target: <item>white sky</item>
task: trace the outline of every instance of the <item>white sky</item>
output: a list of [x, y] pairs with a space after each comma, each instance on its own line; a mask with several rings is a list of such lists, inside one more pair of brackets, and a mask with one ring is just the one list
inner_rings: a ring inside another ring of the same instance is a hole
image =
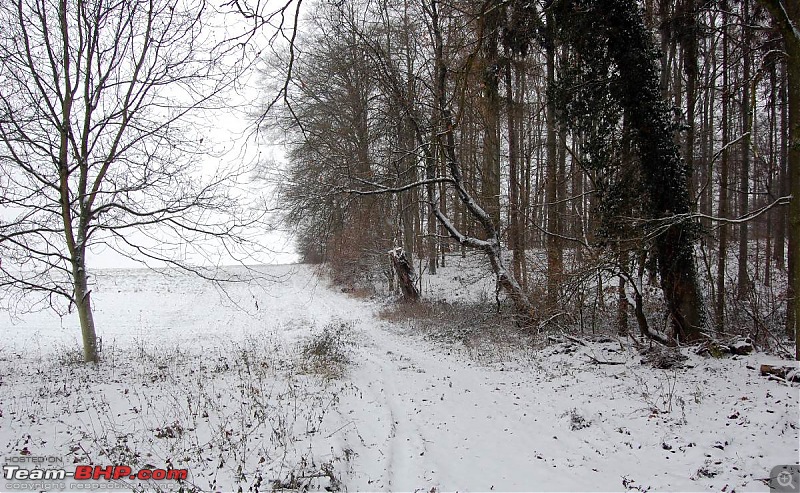
[[[254, 131], [253, 117], [267, 98], [272, 99], [260, 72], [261, 63], [254, 63], [237, 81], [236, 85], [224, 98], [225, 109], [210, 111], [197, 117], [196, 130], [200, 131], [208, 151], [201, 165], [203, 175], [213, 175], [216, 169], [250, 167], [259, 163], [284, 161], [284, 147], [279, 143], [270, 143], [264, 133], [258, 134]], [[176, 255], [175, 259], [197, 265], [259, 264], [291, 263], [298, 260], [291, 235], [286, 231], [265, 229], [261, 230], [252, 230], [249, 239], [260, 243], [258, 251], [234, 251], [229, 254], [219, 245], [210, 244], [210, 249], [197, 254], [191, 251], [197, 244], [172, 246], [172, 250]], [[129, 258], [106, 245], [98, 244], [90, 247], [87, 261], [89, 269], [122, 268], [140, 268], [145, 257]], [[227, 39], [248, 30], [248, 22], [239, 14], [218, 15], [213, 20], [218, 23], [209, 33], [217, 39]], [[266, 26], [250, 39], [244, 51], [233, 52], [233, 56], [240, 56], [242, 52], [251, 60], [270, 51], [270, 32]], [[271, 185], [262, 181], [254, 181], [243, 188], [254, 197], [261, 197], [271, 210], [276, 206]], [[137, 234], [132, 237], [138, 242], [148, 246], [157, 244], [142, 235]], [[0, 217], [15, 213], [10, 210], [0, 211]], [[151, 267], [160, 267], [158, 263], [148, 262]], [[286, 15], [289, 22], [292, 16]]]
[[[266, 99], [275, 95], [266, 93], [262, 76], [258, 70], [262, 65], [257, 63], [237, 80], [236, 88], [225, 97], [226, 108], [203, 116], [206, 121], [202, 125], [209, 128], [204, 137], [211, 151], [204, 160], [203, 169], [211, 174], [216, 169], [242, 164], [248, 165], [267, 162], [283, 162], [285, 158], [284, 146], [280, 143], [270, 144], [263, 133], [258, 134], [254, 131], [253, 116]], [[298, 258], [291, 233], [285, 230], [253, 231], [265, 250], [257, 252], [236, 252], [236, 256], [209, 254], [211, 261], [217, 265], [228, 265], [243, 262], [247, 264], [276, 264], [297, 262]], [[91, 249], [88, 259], [89, 268], [142, 268], [142, 262], [127, 257], [104, 245], [97, 245]], [[221, 36], [228, 36], [249, 30], [247, 22], [242, 16], [228, 14], [221, 18]], [[268, 52], [270, 32], [263, 28], [249, 42], [248, 47], [251, 52]], [[255, 193], [265, 197], [271, 208], [275, 206], [274, 195], [267, 183], [255, 182], [251, 185]], [[187, 248], [184, 260], [194, 264], [207, 265], [209, 260], [193, 254]], [[253, 257], [242, 260], [244, 256]], [[212, 127], [208, 127], [210, 118]]]

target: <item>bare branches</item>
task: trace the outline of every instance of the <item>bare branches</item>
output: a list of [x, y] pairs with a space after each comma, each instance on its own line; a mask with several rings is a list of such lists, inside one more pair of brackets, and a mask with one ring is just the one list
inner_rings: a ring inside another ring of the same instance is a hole
[[700, 213], [693, 213], [686, 215], [689, 218], [693, 218], [706, 219], [714, 222], [732, 224], [742, 224], [753, 220], [770, 211], [770, 210], [779, 206], [789, 205], [793, 198], [792, 194], [788, 196], [780, 197], [771, 203], [752, 211], [737, 218], [726, 218], [707, 215]]
[[800, 22], [795, 14], [794, 19], [787, 9], [786, 3], [791, 0], [760, 0], [760, 2], [771, 14], [779, 26], [786, 34], [786, 38], [792, 37], [795, 39], [795, 43], [800, 43]]
[[397, 187], [387, 187], [381, 184], [358, 178], [355, 178], [355, 180], [374, 188], [370, 190], [358, 190], [352, 189], [347, 191], [347, 193], [362, 195], [374, 195], [388, 193], [398, 193], [431, 184], [444, 183], [454, 184], [453, 178], [443, 177], [438, 178], [424, 179], [412, 183]]
[[[36, 2], [17, 0], [0, 6], [0, 20], [5, 24], [0, 46], [0, 205], [9, 208], [0, 222], [0, 252], [4, 261], [0, 283], [35, 290], [38, 276], [43, 293], [67, 295], [77, 307], [84, 332], [87, 360], [92, 357], [93, 336], [86, 256], [93, 241], [129, 243], [129, 234], [175, 234], [240, 243], [247, 229], [261, 223], [265, 212], [247, 212], [238, 198], [250, 171], [242, 164], [215, 173], [203, 161], [203, 118], [209, 110], [226, 106], [225, 92], [233, 86], [246, 63], [231, 54], [226, 31], [215, 31], [215, 15], [204, 2], [177, 3], [167, 0], [140, 2], [86, 2], [79, 0]], [[166, 249], [152, 257], [167, 261]], [[15, 275], [16, 269], [26, 269], [26, 276]], [[147, 247], [159, 251], [158, 241]], [[185, 261], [179, 254], [174, 263]]]
[[676, 214], [654, 219], [630, 218], [624, 218], [641, 225], [647, 226], [649, 228], [646, 238], [653, 238], [661, 234], [674, 224], [685, 221], [691, 221], [699, 219], [704, 219], [712, 222], [726, 224], [743, 224], [754, 220], [773, 209], [780, 206], [790, 205], [793, 195], [778, 198], [772, 202], [737, 218], [731, 218], [719, 217], [696, 212], [691, 212], [684, 214]]

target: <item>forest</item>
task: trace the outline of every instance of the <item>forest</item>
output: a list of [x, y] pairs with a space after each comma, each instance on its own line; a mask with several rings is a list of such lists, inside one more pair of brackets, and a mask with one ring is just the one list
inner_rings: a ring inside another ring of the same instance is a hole
[[[708, 337], [748, 336], [762, 345], [793, 353], [797, 282], [797, 201], [791, 199], [798, 186], [798, 6], [792, 2], [741, 0], [615, 1], [402, 1], [319, 3], [307, 15], [292, 48], [266, 58], [273, 81], [262, 124], [286, 136], [288, 163], [280, 183], [281, 199], [297, 229], [298, 248], [305, 262], [328, 262], [340, 282], [349, 286], [402, 282], [413, 284], [448, 263], [449, 256], [477, 252], [521, 325], [583, 327], [582, 316], [601, 305], [621, 335], [633, 331], [666, 343], [693, 342]], [[394, 274], [386, 252], [401, 246], [411, 277]], [[405, 297], [415, 299], [415, 287], [406, 285]]]

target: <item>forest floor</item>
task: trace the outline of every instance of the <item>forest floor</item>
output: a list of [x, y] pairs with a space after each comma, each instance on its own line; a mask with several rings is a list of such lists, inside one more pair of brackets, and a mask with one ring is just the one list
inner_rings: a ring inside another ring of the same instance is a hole
[[[101, 271], [96, 275], [93, 290], [96, 323], [104, 345], [100, 365], [80, 364], [78, 317], [39, 312], [0, 317], [0, 439], [4, 466], [75, 469], [79, 465], [127, 465], [133, 469], [187, 469], [188, 477], [180, 482], [128, 480], [115, 484], [128, 490], [267, 491], [274, 489], [338, 489], [352, 491], [743, 491], [766, 491], [773, 466], [798, 463], [800, 435], [800, 385], [759, 376], [758, 365], [780, 361], [762, 353], [721, 358], [702, 357], [685, 348], [686, 360], [667, 369], [626, 340], [604, 337], [567, 338], [560, 334], [537, 335], [538, 346], [524, 344], [525, 337], [508, 333], [492, 340], [475, 333], [488, 323], [478, 314], [447, 327], [435, 327], [378, 299], [354, 296], [330, 285], [306, 265], [258, 267], [259, 280], [218, 285], [191, 276], [134, 270]], [[426, 276], [428, 296], [446, 299], [458, 274], [446, 269], [438, 276]], [[24, 481], [9, 479], [6, 467], [0, 490], [20, 490]], [[69, 490], [77, 481], [69, 479], [56, 487]], [[431, 289], [439, 277], [442, 290]]]

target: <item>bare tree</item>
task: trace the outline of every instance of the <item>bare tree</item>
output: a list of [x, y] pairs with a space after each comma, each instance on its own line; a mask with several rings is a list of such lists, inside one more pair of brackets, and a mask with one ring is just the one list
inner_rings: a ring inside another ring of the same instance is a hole
[[[51, 307], [63, 296], [78, 311], [86, 362], [98, 361], [87, 260], [88, 248], [101, 243], [127, 254], [181, 264], [169, 247], [215, 237], [244, 242], [244, 229], [255, 220], [239, 209], [230, 188], [243, 177], [243, 170], [202, 171], [203, 127], [199, 114], [219, 104], [218, 97], [237, 77], [236, 67], [224, 63], [231, 49], [213, 38], [221, 33], [208, 24], [214, 14], [205, 3], [168, 0], [134, 0], [123, 2], [104, 0], [8, 0], [0, 6], [3, 34], [0, 38], [0, 205], [4, 212], [0, 224], [0, 287], [43, 293]], [[159, 245], [170, 238], [176, 243]]]
[[[393, 64], [382, 46], [364, 39], [370, 47], [380, 71], [380, 79], [385, 88], [405, 111], [412, 125], [419, 149], [425, 163], [434, 163], [442, 157], [445, 172], [444, 176], [437, 175], [437, 166], [425, 165], [426, 175], [424, 180], [405, 185], [402, 189], [427, 185], [433, 183], [448, 184], [467, 215], [479, 225], [483, 238], [476, 237], [462, 231], [441, 207], [441, 187], [426, 186], [428, 206], [436, 220], [448, 236], [463, 246], [483, 251], [497, 280], [498, 288], [503, 290], [524, 322], [528, 323], [535, 317], [534, 308], [527, 292], [523, 290], [513, 272], [506, 264], [499, 221], [493, 216], [491, 204], [484, 206], [476, 201], [465, 182], [462, 161], [457, 152], [456, 135], [457, 121], [454, 115], [455, 97], [451, 96], [450, 86], [455, 85], [453, 92], [457, 94], [466, 80], [452, 80], [452, 75], [463, 70], [454, 70], [448, 62], [444, 32], [445, 26], [442, 9], [448, 7], [435, 0], [421, 2], [421, 6], [430, 39], [433, 67], [427, 84], [431, 89], [433, 99], [432, 103], [434, 115], [430, 122], [424, 121], [419, 106], [419, 101], [409, 100], [403, 89], [407, 83]], [[376, 188], [362, 193], [395, 193], [402, 190], [373, 184]], [[471, 63], [471, 57], [466, 57], [466, 64]]]
[[787, 310], [787, 328], [789, 333], [794, 325], [795, 344], [795, 358], [800, 360], [800, 303], [796, 300], [800, 291], [800, 264], [797, 259], [800, 237], [800, 201], [797, 196], [800, 185], [800, 7], [797, 2], [786, 0], [759, 0], [773, 17], [782, 36], [787, 57], [788, 103], [788, 182], [792, 197], [789, 208], [789, 285], [788, 290], [789, 306]]

